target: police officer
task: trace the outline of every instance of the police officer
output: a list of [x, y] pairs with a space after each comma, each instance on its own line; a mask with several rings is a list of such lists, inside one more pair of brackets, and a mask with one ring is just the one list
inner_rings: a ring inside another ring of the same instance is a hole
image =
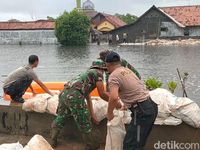
[[[94, 113], [90, 96], [90, 93], [97, 87], [100, 97], [108, 102], [109, 96], [104, 90], [103, 78], [103, 74], [106, 68], [105, 63], [99, 60], [98, 61], [94, 61], [92, 65], [89, 70], [73, 79], [66, 84], [64, 88], [64, 89], [59, 96], [59, 103], [57, 111], [57, 116], [53, 123], [52, 124], [52, 133], [51, 144], [54, 149], [57, 145], [57, 138], [61, 129], [63, 128], [65, 124], [68, 117], [72, 116], [78, 128], [83, 134], [84, 140], [86, 145], [86, 149], [89, 149], [94, 150], [99, 148], [98, 141], [92, 143], [96, 145], [91, 145], [90, 141], [86, 140], [88, 139], [92, 139], [91, 137], [93, 129], [92, 125], [92, 121], [97, 124], [98, 124], [98, 122]], [[85, 99], [87, 100], [87, 104], [86, 105]]]
[[[128, 68], [134, 73], [135, 73], [138, 78], [141, 79], [141, 77], [138, 71], [124, 59], [119, 60], [121, 61], [121, 65], [126, 68]], [[107, 51], [103, 51], [99, 53], [99, 57], [100, 55], [99, 59], [100, 59], [104, 62], [105, 62], [106, 56], [113, 51], [105, 50]], [[109, 74], [106, 70], [105, 75], [106, 73], [106, 90], [109, 91], [109, 86], [108, 82]]]
[[117, 106], [119, 99], [120, 98], [127, 108], [129, 108], [132, 112], [132, 119], [131, 123], [124, 140], [124, 144], [123, 149], [126, 150], [142, 150], [151, 131], [158, 112], [157, 104], [156, 104], [152, 101], [150, 97], [149, 92], [145, 87], [139, 78], [129, 69], [122, 66], [120, 61], [120, 57], [117, 53], [113, 52], [112, 52], [107, 55], [105, 62], [106, 60], [106, 65], [109, 73], [111, 73], [109, 77], [109, 83], [110, 93], [108, 109], [108, 115], [107, 113], [108, 120], [112, 120], [114, 117], [113, 111]]

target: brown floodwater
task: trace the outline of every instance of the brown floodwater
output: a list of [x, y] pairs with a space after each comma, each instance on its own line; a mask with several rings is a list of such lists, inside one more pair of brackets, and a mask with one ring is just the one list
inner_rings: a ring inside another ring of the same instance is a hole
[[[143, 80], [151, 76], [157, 77], [165, 83], [164, 88], [167, 82], [173, 80], [179, 83], [180, 82], [177, 75], [176, 68], [178, 67], [182, 73], [187, 71], [189, 74], [189, 78], [187, 82], [187, 91], [190, 98], [194, 100], [200, 104], [200, 66], [199, 68], [200, 60], [200, 46], [119, 46], [113, 46], [103, 45], [99, 46], [95, 45], [91, 45], [84, 47], [62, 47], [55, 45], [40, 45], [42, 46], [30, 45], [21, 46], [13, 45], [0, 45], [0, 87], [2, 86], [2, 82], [9, 73], [13, 70], [27, 63], [27, 59], [29, 55], [34, 54], [38, 55], [40, 59], [40, 64], [36, 71], [39, 77], [43, 81], [67, 81], [84, 71], [91, 65], [92, 61], [96, 59], [100, 51], [109, 49], [116, 51], [125, 59], [137, 68], [141, 75]], [[176, 96], [181, 96], [182, 94], [180, 83], [176, 91]], [[0, 95], [2, 94], [2, 90], [0, 90]]]

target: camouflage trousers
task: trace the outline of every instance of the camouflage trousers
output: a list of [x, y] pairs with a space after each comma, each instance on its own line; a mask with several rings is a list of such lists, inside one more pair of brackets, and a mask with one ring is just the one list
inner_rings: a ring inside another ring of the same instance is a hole
[[91, 115], [87, 107], [87, 105], [85, 101], [85, 97], [77, 90], [72, 88], [65, 87], [65, 88], [61, 93], [59, 97], [59, 104], [57, 110], [57, 116], [54, 122], [55, 122], [57, 127], [61, 129], [64, 127], [66, 122], [68, 118], [72, 116], [79, 130], [83, 133], [90, 133], [92, 129]]

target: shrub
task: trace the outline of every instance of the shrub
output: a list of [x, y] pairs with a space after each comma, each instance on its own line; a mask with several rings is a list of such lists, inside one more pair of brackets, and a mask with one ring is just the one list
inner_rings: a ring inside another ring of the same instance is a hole
[[156, 78], [152, 77], [148, 78], [146, 81], [145, 79], [145, 84], [147, 88], [147, 89], [152, 90], [159, 88], [161, 88], [163, 84], [163, 83]]
[[177, 83], [173, 81], [171, 81], [167, 83], [168, 89], [172, 92], [170, 93], [174, 93], [177, 86]]
[[76, 10], [73, 11], [69, 13], [65, 12], [62, 15], [56, 19], [56, 24], [55, 31], [56, 37], [57, 37], [60, 44], [67, 46], [71, 45], [75, 46], [80, 45], [85, 45], [88, 43], [90, 27], [90, 22], [87, 16], [86, 16], [80, 12], [79, 12]]

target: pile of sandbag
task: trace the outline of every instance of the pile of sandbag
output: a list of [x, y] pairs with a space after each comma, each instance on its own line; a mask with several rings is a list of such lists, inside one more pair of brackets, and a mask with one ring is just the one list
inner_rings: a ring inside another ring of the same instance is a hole
[[108, 102], [105, 101], [98, 97], [92, 97], [92, 99], [91, 97], [92, 101], [94, 112], [99, 122], [106, 118], [107, 114]]
[[24, 148], [23, 150], [53, 150], [53, 149], [49, 143], [41, 136], [39, 135], [35, 135], [28, 143]]
[[23, 146], [18, 142], [18, 143], [4, 144], [0, 145], [0, 150], [23, 150]]
[[[59, 100], [58, 95], [54, 95], [53, 97], [47, 94], [41, 94], [37, 95], [33, 98], [26, 101], [25, 102], [22, 107], [23, 110], [28, 111], [33, 111], [41, 113], [45, 113], [46, 112], [51, 114], [56, 115], [57, 108], [58, 106], [58, 102]], [[98, 121], [101, 121], [106, 118], [107, 112], [108, 103], [100, 98], [98, 97], [92, 97], [91, 99], [92, 101], [94, 112], [97, 117]]]
[[182, 123], [182, 120], [173, 116], [172, 115], [171, 109], [176, 103], [176, 99], [178, 98], [167, 90], [165, 89], [158, 88], [158, 89], [150, 91], [150, 96], [155, 103], [158, 104], [158, 114], [154, 124], [159, 125], [178, 125]]
[[182, 123], [182, 121], [196, 128], [199, 128], [200, 126], [200, 109], [198, 105], [193, 101], [187, 98], [179, 97], [177, 97], [171, 93], [167, 90], [158, 88], [159, 89], [154, 90], [150, 92], [150, 95], [153, 101], [158, 104], [158, 114], [155, 124], [166, 125], [178, 125]]
[[24, 147], [18, 142], [19, 143], [5, 144], [0, 145], [0, 150], [53, 150], [53, 149], [49, 143], [41, 136], [39, 135], [35, 135], [35, 137], [34, 135], [25, 147]]
[[187, 98], [179, 98], [176, 100], [176, 104], [172, 109], [172, 115], [176, 117], [177, 118], [179, 118], [187, 124], [196, 128], [200, 128], [200, 109], [198, 105], [193, 101]]
[[58, 95], [51, 96], [47, 94], [39, 94], [34, 97], [25, 101], [23, 104], [22, 109], [26, 111], [33, 111], [41, 113], [43, 113], [47, 112], [51, 114], [56, 115], [57, 105], [58, 107]]

